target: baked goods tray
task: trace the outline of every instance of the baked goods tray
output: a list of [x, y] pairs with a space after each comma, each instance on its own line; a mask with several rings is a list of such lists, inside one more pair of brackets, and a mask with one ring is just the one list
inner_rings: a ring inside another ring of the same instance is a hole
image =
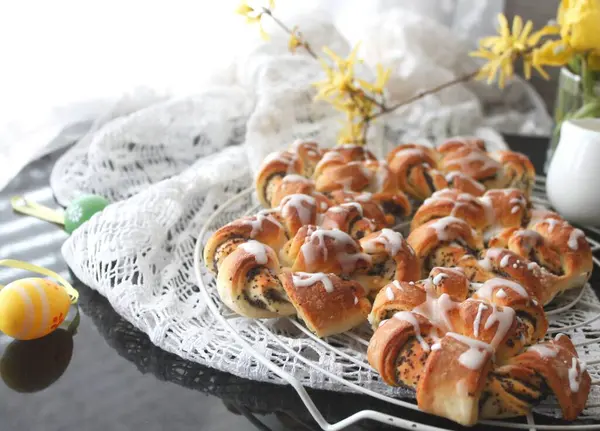
[[[260, 380], [292, 385], [318, 425], [325, 430], [339, 430], [363, 420], [368, 419], [405, 429], [434, 431], [459, 428], [446, 420], [441, 427], [438, 418], [425, 414], [406, 414], [407, 410], [419, 411], [410, 391], [403, 388], [391, 388], [382, 383], [367, 361], [366, 352], [371, 332], [367, 324], [346, 333], [323, 339], [318, 338], [295, 319], [282, 317], [277, 319], [248, 319], [235, 314], [222, 303], [218, 296], [215, 277], [206, 269], [202, 254], [205, 243], [215, 230], [237, 218], [257, 212], [260, 208], [254, 195], [254, 188], [250, 187], [235, 194], [215, 211], [202, 228], [196, 244], [194, 259], [198, 285], [210, 312], [214, 314], [217, 323], [227, 330], [235, 341], [257, 362], [253, 365], [264, 374]], [[570, 335], [592, 379], [592, 388], [586, 409], [576, 422], [559, 422], [560, 410], [554, 399], [548, 399], [534, 410], [535, 414], [519, 420], [483, 420], [478, 424], [486, 429], [505, 428], [535, 430], [583, 430], [600, 429], [600, 301], [597, 295], [600, 290], [600, 228], [583, 227], [593, 252], [594, 270], [591, 280], [583, 288], [570, 291], [557, 298], [545, 308], [551, 325], [547, 335], [552, 336], [562, 332]], [[360, 393], [391, 405], [385, 411], [362, 410], [334, 423], [329, 423], [314, 403], [306, 387], [331, 389], [336, 391]], [[545, 177], [537, 176], [531, 201], [535, 207], [550, 208], [545, 192]], [[395, 228], [403, 233], [409, 227], [407, 223]], [[396, 405], [398, 414], [394, 415]]]

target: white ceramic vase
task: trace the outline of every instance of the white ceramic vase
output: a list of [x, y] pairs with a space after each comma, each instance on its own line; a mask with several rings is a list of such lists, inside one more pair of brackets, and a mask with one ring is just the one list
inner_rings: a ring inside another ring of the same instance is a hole
[[561, 125], [560, 139], [549, 168], [547, 179], [547, 191], [551, 204], [564, 218], [573, 223], [592, 226], [600, 226], [600, 119], [590, 119], [567, 120]]

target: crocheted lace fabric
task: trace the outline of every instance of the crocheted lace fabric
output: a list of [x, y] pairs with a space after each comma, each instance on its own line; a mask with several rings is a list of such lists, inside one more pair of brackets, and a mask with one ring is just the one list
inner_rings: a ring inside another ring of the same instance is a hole
[[[114, 203], [77, 230], [63, 245], [63, 256], [79, 279], [108, 298], [115, 310], [139, 329], [149, 335], [153, 343], [184, 358], [251, 379], [282, 383], [281, 379], [259, 363], [237, 343], [206, 306], [194, 273], [193, 251], [201, 229], [211, 215], [221, 210], [207, 234], [253, 207], [250, 195], [222, 208], [226, 201], [251, 185], [254, 170], [268, 152], [287, 147], [295, 138], [311, 138], [325, 146], [334, 145], [341, 117], [329, 104], [313, 101], [315, 90], [311, 83], [323, 77], [321, 67], [309, 56], [287, 52], [287, 36], [272, 30], [272, 40], [238, 56], [212, 87], [196, 95], [175, 98], [145, 90], [127, 95], [94, 124], [90, 132], [62, 157], [52, 173], [51, 184], [59, 201], [64, 204], [83, 192], [104, 195]], [[370, 145], [377, 154], [384, 154], [394, 143], [416, 141], [433, 145], [452, 135], [477, 135], [485, 138], [491, 150], [506, 147], [492, 126], [508, 131], [547, 132], [551, 123], [524, 82], [514, 80], [505, 94], [479, 83], [462, 84], [424, 98], [386, 117], [371, 130]], [[375, 62], [393, 68], [386, 99], [392, 104], [477, 67], [468, 56], [466, 47], [445, 26], [408, 10], [390, 8], [365, 27], [362, 49], [366, 60], [360, 73], [369, 76]], [[297, 358], [296, 352], [328, 371], [358, 385], [387, 394], [408, 395], [405, 391], [383, 385], [369, 367], [360, 367], [303, 335], [286, 320], [259, 322], [233, 316], [228, 321], [261, 353], [310, 387], [338, 390], [350, 390]], [[349, 42], [324, 15], [316, 13], [294, 19], [314, 46], [328, 45], [344, 56], [349, 50]], [[334, 337], [338, 349], [363, 361], [365, 347], [349, 337]], [[560, 324], [580, 322], [595, 312], [580, 307], [561, 316]], [[202, 269], [202, 280], [218, 306], [213, 277]], [[600, 305], [591, 291], [586, 293], [587, 301]], [[282, 345], [271, 336], [275, 333]]]

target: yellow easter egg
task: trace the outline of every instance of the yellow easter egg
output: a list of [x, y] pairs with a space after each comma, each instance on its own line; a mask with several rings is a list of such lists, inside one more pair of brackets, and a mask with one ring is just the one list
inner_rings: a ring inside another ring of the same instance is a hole
[[70, 298], [63, 287], [52, 281], [40, 278], [27, 278], [12, 282], [0, 290], [0, 330], [7, 335], [20, 340], [29, 340], [42, 337], [54, 331], [64, 320], [70, 307]]

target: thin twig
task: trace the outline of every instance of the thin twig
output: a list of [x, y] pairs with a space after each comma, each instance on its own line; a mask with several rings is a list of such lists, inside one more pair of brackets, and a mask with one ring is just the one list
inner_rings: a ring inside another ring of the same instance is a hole
[[479, 69], [475, 71], [465, 75], [459, 77], [453, 80], [439, 85], [430, 89], [420, 92], [415, 95], [396, 104], [385, 108], [371, 116], [369, 119], [373, 119], [393, 111], [397, 109], [402, 106], [409, 104], [426, 96], [436, 93], [446, 88], [454, 85], [459, 83], [468, 81], [473, 78], [479, 73]]
[[[283, 30], [290, 35], [294, 34], [294, 31], [291, 29], [280, 20], [272, 14], [272, 10], [265, 8], [263, 10], [263, 14], [267, 15]], [[300, 37], [301, 42], [301, 46], [305, 49], [310, 56], [318, 60], [319, 58], [318, 56], [310, 46], [307, 41]]]

